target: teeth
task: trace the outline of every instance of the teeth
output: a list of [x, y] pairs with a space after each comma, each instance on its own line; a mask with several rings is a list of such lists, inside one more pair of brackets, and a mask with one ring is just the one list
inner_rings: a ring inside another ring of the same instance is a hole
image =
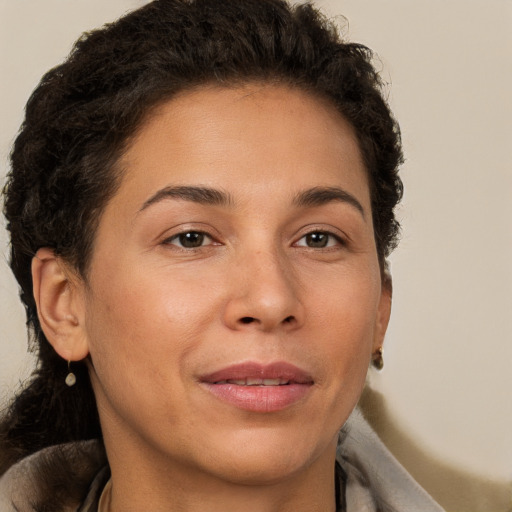
[[290, 384], [288, 380], [276, 378], [277, 379], [247, 378], [245, 379], [232, 379], [220, 381], [216, 382], [216, 384], [232, 384], [240, 386], [274, 386], [285, 385]]
[[231, 384], [233, 384], [237, 385], [242, 386], [246, 385], [246, 381], [244, 380], [228, 380], [227, 382]]

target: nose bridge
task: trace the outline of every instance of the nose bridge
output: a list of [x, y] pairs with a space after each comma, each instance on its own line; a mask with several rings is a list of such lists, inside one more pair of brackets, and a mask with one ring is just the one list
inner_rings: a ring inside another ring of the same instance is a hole
[[242, 253], [236, 262], [237, 268], [237, 280], [236, 288], [228, 308], [228, 321], [232, 326], [253, 325], [263, 330], [270, 330], [280, 325], [293, 326], [300, 322], [302, 318], [302, 305], [298, 294], [299, 290], [293, 271], [286, 256], [278, 247], [271, 247], [259, 248]]

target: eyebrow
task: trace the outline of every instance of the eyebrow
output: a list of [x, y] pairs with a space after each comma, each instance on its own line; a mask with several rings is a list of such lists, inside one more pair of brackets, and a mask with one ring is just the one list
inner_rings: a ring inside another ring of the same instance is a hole
[[[183, 200], [208, 205], [226, 206], [235, 204], [232, 197], [226, 192], [214, 188], [199, 186], [168, 186], [158, 191], [148, 199], [144, 203], [138, 212], [140, 212], [146, 209], [150, 206], [166, 199], [174, 199]], [[360, 202], [350, 193], [338, 187], [314, 187], [298, 194], [293, 200], [293, 204], [298, 207], [310, 207], [321, 206], [330, 202], [337, 201], [346, 203], [358, 210], [364, 218], [366, 213]]]
[[166, 199], [175, 199], [188, 201], [208, 205], [229, 205], [233, 204], [231, 197], [227, 193], [220, 190], [207, 187], [197, 186], [170, 186], [159, 190], [145, 202], [138, 212], [142, 211], [154, 204]]
[[298, 194], [294, 199], [293, 203], [300, 207], [311, 207], [320, 206], [335, 201], [346, 203], [355, 208], [365, 219], [365, 210], [359, 201], [350, 193], [338, 187], [314, 187]]

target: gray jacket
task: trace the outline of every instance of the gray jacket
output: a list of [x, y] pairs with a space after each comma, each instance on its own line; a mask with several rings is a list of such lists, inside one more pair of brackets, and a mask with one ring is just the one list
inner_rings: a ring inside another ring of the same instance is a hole
[[[37, 512], [41, 510], [56, 512], [97, 512], [98, 500], [104, 486], [109, 477], [109, 471], [105, 455], [100, 443], [95, 440], [46, 448], [22, 460], [8, 470], [0, 480], [0, 512]], [[336, 457], [344, 475], [340, 487], [345, 490], [340, 500], [345, 500], [347, 512], [443, 512], [442, 508], [417, 484], [386, 448], [360, 414], [356, 409], [343, 429]], [[48, 473], [48, 477], [43, 482], [40, 475]]]

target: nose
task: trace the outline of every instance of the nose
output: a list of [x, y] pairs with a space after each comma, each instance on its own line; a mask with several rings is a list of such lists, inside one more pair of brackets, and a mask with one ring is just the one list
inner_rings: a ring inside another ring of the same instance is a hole
[[249, 255], [247, 254], [238, 260], [232, 275], [232, 285], [225, 311], [225, 325], [234, 330], [242, 330], [255, 329], [266, 332], [278, 330], [294, 330], [302, 324], [304, 317], [304, 308], [299, 296], [300, 286], [288, 261], [276, 253], [259, 251]]

